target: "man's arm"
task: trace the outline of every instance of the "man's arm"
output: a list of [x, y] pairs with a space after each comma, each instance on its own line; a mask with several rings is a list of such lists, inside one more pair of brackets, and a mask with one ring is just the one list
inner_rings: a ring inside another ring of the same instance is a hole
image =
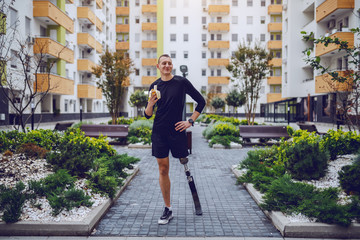
[[156, 96], [157, 95], [152, 95], [149, 101], [148, 102], [144, 112], [145, 113], [145, 117], [148, 119], [152, 116], [153, 112], [154, 106], [158, 100]]

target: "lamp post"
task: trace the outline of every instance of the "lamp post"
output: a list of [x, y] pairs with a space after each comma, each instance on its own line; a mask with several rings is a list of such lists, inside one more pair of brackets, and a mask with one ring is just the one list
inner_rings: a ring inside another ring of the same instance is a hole
[[[180, 66], [180, 70], [183, 74], [183, 77], [186, 77], [188, 73], [188, 69], [186, 65], [182, 65]], [[183, 115], [183, 119], [185, 122], [186, 118], [186, 94], [184, 97], [184, 102]]]
[[82, 105], [80, 105], [80, 122], [82, 122]]
[[34, 113], [35, 105], [33, 101], [31, 104], [31, 114], [32, 112], [31, 119], [31, 130], [34, 130]]

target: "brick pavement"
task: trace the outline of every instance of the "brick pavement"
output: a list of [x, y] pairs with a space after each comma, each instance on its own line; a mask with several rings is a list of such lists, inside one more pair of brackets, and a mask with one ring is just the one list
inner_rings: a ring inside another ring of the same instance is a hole
[[241, 149], [210, 149], [201, 134], [204, 128], [196, 125], [193, 129], [193, 152], [190, 156], [188, 165], [195, 180], [203, 210], [203, 216], [198, 216], [194, 214], [193, 202], [186, 178], [182, 166], [177, 159], [170, 157], [170, 163], [171, 195], [174, 218], [168, 225], [158, 225], [157, 221], [161, 214], [164, 206], [158, 182], [158, 170], [155, 158], [151, 156], [151, 149], [129, 149], [125, 147], [116, 147], [119, 153], [127, 153], [132, 156], [138, 156], [141, 160], [139, 164], [140, 170], [138, 174], [104, 217], [96, 228], [95, 236], [119, 236], [150, 237], [154, 236], [181, 237], [218, 237], [222, 236], [231, 237], [281, 237], [280, 233], [274, 227], [243, 187], [235, 184], [236, 180], [230, 169], [231, 165], [238, 164], [245, 156], [249, 148]]

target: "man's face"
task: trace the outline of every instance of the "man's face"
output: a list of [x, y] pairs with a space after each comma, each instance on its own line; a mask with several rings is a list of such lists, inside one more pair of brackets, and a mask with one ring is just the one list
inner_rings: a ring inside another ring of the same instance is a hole
[[159, 63], [158, 62], [157, 67], [161, 73], [167, 75], [171, 74], [172, 70], [173, 67], [171, 58], [167, 57], [161, 57]]

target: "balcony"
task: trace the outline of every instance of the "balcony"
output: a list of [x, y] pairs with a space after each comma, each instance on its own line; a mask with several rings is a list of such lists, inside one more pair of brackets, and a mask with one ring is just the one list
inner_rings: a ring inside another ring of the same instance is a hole
[[282, 5], [276, 4], [272, 4], [274, 5], [269, 5], [268, 8], [268, 13], [269, 15], [278, 14], [282, 14]]
[[93, 11], [91, 11], [89, 7], [78, 7], [77, 10], [77, 18], [81, 20], [85, 24], [95, 24], [96, 22], [96, 17]]
[[34, 55], [35, 54], [47, 54], [54, 57], [54, 58], [58, 58], [64, 60], [68, 63], [73, 63], [74, 61], [74, 52], [70, 49], [59, 43], [49, 38], [35, 38], [35, 42], [33, 48]]
[[[354, 33], [350, 32], [338, 32], [333, 34], [329, 37], [334, 38], [339, 38], [339, 40], [343, 41], [347, 41], [348, 43], [349, 48], [353, 48], [354, 46]], [[320, 43], [316, 45], [315, 54], [317, 56], [322, 56], [326, 54], [334, 51], [339, 49], [339, 45], [333, 44], [329, 44], [327, 47], [323, 46], [325, 45]]]
[[273, 66], [274, 67], [281, 67], [282, 65], [282, 58], [273, 58], [273, 59], [269, 61], [269, 64]]
[[129, 11], [130, 13], [129, 7], [116, 7], [116, 16], [129, 16]]
[[101, 99], [102, 97], [101, 89], [99, 89], [96, 87], [92, 85], [88, 84], [81, 84], [77, 85], [77, 92], [78, 98], [98, 99]]
[[208, 84], [211, 85], [228, 85], [230, 81], [230, 78], [229, 77], [213, 76], [209, 76], [208, 79]]
[[78, 59], [77, 62], [77, 70], [80, 71], [91, 73], [93, 72], [93, 68], [97, 67], [97, 65], [93, 62], [91, 60], [85, 59]]
[[74, 31], [74, 23], [72, 19], [65, 13], [62, 11], [56, 6], [49, 1], [33, 1], [33, 16], [38, 18], [44, 23], [47, 25], [59, 25], [65, 28], [68, 32], [73, 33]]
[[65, 95], [74, 95], [74, 81], [57, 75], [43, 73], [39, 73], [37, 74], [36, 75], [36, 80], [34, 83], [34, 89], [35, 89], [39, 92], [46, 92], [49, 88], [49, 93]]
[[268, 41], [267, 45], [268, 49], [282, 49], [282, 41], [280, 40], [274, 40], [272, 41]]
[[129, 33], [129, 24], [116, 24], [116, 32], [119, 33]]
[[211, 99], [215, 97], [219, 97], [220, 98], [225, 99], [227, 95], [227, 93], [208, 93], [209, 100], [210, 99]]
[[102, 46], [100, 42], [96, 41], [96, 52], [100, 54], [103, 52]]
[[77, 44], [81, 46], [86, 46], [91, 48], [94, 49], [96, 48], [96, 41], [94, 37], [88, 33], [78, 33], [77, 36]]
[[209, 5], [208, 10], [209, 15], [228, 15], [230, 11], [230, 5]]
[[229, 32], [230, 28], [230, 24], [228, 23], [209, 23], [208, 27], [208, 31], [211, 32]]
[[66, 3], [73, 4], [75, 2], [72, 0], [66, 0]]
[[268, 26], [268, 32], [281, 32], [282, 30], [282, 24], [281, 22], [279, 23], [269, 23]]
[[267, 77], [267, 84], [270, 85], [281, 85], [282, 83], [282, 77], [280, 76], [271, 76]]
[[116, 50], [129, 50], [129, 42], [116, 42]]
[[157, 13], [157, 5], [142, 5], [142, 9], [140, 10], [142, 10], [142, 14], [151, 13]]
[[229, 65], [229, 59], [208, 59], [208, 66], [225, 66]]
[[157, 23], [142, 23], [142, 31], [156, 31], [157, 29]]
[[142, 61], [142, 66], [156, 66], [157, 64], [157, 59], [155, 58], [143, 58]]
[[102, 9], [103, 7], [103, 1], [101, 0], [96, 0], [96, 2], [97, 8]]
[[101, 32], [103, 31], [103, 23], [97, 16], [96, 18], [96, 24], [95, 24], [97, 29]]
[[286, 98], [282, 98], [282, 94], [280, 93], [268, 93], [267, 96], [267, 103], [279, 101], [283, 100]]
[[144, 85], [150, 85], [158, 78], [155, 76], [142, 76], [142, 79], [141, 84]]
[[[348, 91], [352, 91], [353, 87], [353, 83], [352, 79], [350, 79], [346, 82], [342, 83], [332, 80], [332, 77], [328, 74], [323, 74], [325, 75], [316, 76], [315, 79], [315, 93], [326, 93], [337, 92], [337, 91], [341, 92]], [[337, 71], [340, 77], [346, 77], [352, 71]]]
[[352, 0], [325, 0], [321, 5], [316, 8], [316, 22], [328, 21], [330, 18], [330, 16], [335, 15], [335, 19], [340, 15], [346, 14], [344, 13], [347, 9], [349, 12], [353, 10], [355, 5], [354, 2], [356, 1]]
[[148, 48], [157, 48], [157, 41], [142, 41], [142, 47], [143, 49]]
[[211, 49], [229, 49], [230, 45], [229, 41], [209, 41], [208, 44], [208, 48]]

